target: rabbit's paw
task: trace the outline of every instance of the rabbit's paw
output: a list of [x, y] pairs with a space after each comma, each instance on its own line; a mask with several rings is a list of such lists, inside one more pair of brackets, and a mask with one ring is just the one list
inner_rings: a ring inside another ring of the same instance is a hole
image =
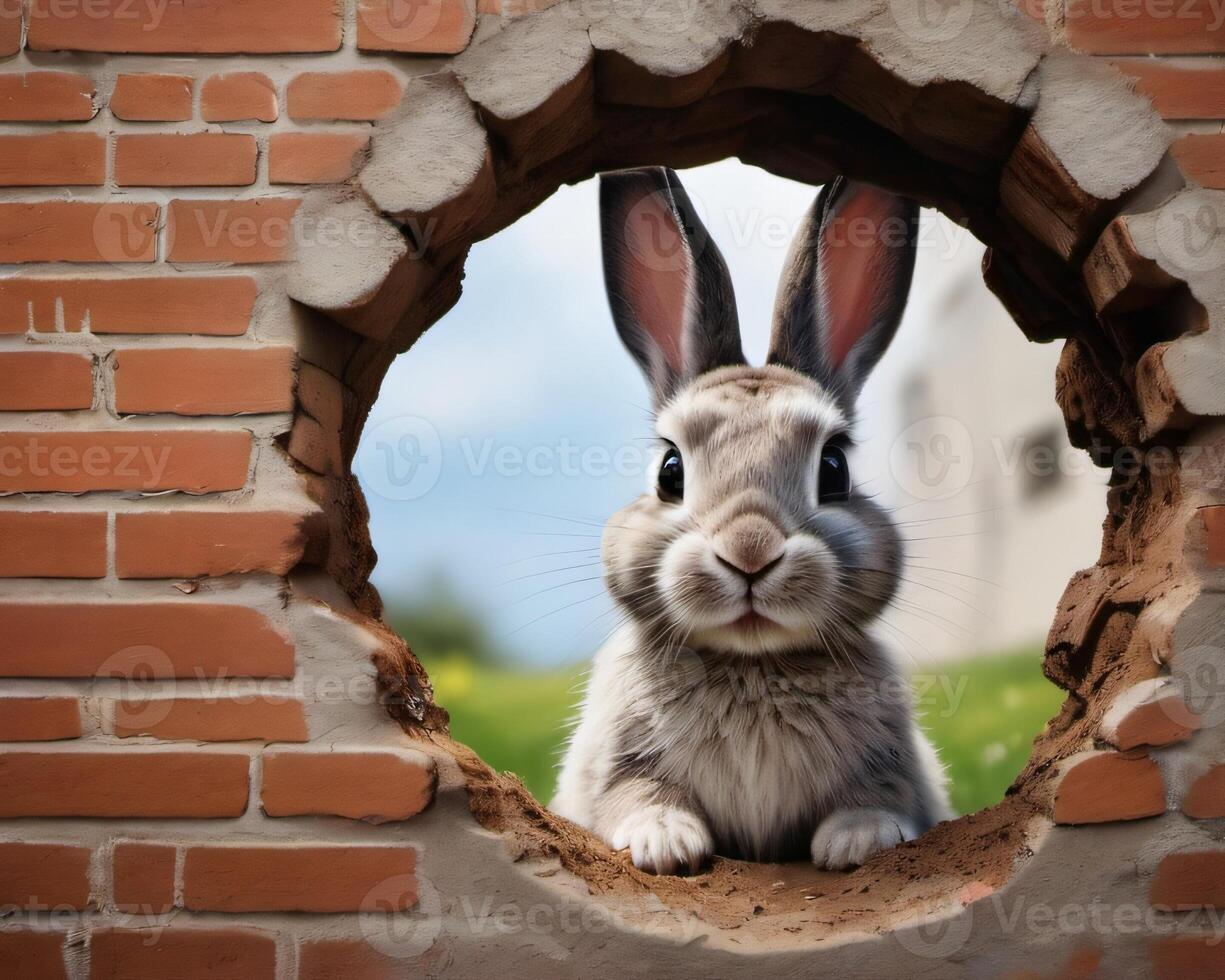
[[662, 804], [650, 804], [624, 819], [612, 833], [609, 843], [615, 850], [629, 848], [633, 864], [639, 869], [655, 874], [675, 874], [681, 871], [696, 871], [706, 863], [713, 853], [713, 839], [703, 820], [689, 810]]
[[836, 811], [825, 818], [819, 826], [812, 840], [811, 849], [812, 860], [817, 867], [830, 870], [842, 870], [862, 864], [873, 854], [895, 846], [904, 840], [912, 839], [914, 835], [906, 821], [886, 810], [874, 808], [857, 808]]

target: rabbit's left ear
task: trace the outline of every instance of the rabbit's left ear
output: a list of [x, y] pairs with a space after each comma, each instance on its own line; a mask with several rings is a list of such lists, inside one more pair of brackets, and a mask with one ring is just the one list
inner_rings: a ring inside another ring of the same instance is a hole
[[647, 376], [657, 405], [664, 403], [685, 381], [718, 367], [744, 363], [731, 280], [724, 260], [700, 219], [674, 170], [653, 167], [601, 174], [600, 182], [601, 235], [605, 281], [614, 322], [623, 342]]
[[823, 188], [791, 247], [777, 295], [769, 361], [807, 373], [839, 397], [849, 412], [866, 378], [887, 347], [901, 321], [913, 275], [919, 222], [918, 204], [876, 187], [839, 177]]

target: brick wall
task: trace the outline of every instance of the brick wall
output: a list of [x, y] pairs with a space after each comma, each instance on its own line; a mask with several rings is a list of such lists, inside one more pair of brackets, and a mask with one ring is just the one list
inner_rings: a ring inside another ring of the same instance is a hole
[[[720, 113], [753, 114], [747, 100], [654, 120], [722, 88], [830, 92], [895, 142], [854, 160], [868, 172], [903, 151], [971, 162], [941, 204], [986, 192], [991, 206], [965, 212], [1004, 241], [1045, 249], [1044, 258], [1011, 268], [1004, 249], [987, 275], [1032, 336], [1065, 336], [1067, 311], [1050, 296], [1093, 306], [1127, 354], [1120, 368], [1150, 436], [1182, 441], [1219, 408], [1218, 381], [1198, 384], [1195, 363], [1218, 355], [1179, 340], [1187, 290], [1154, 253], [1148, 214], [1113, 219], [1121, 193], [1078, 185], [1086, 140], [1049, 141], [998, 93], [977, 100], [931, 74], [899, 82], [859, 48], [802, 26], [812, 10], [767, 22], [750, 46], [732, 5], [690, 9], [701, 29], [658, 49], [612, 16], [589, 30], [582, 5], [461, 0], [257, 0], [150, 4], [0, 0], [0, 575], [0, 908], [0, 977], [396, 977], [494, 968], [516, 976], [549, 961], [559, 975], [666, 970], [673, 946], [593, 929], [524, 940], [524, 932], [455, 932], [459, 899], [541, 895], [558, 866], [516, 865], [467, 812], [466, 780], [485, 824], [520, 831], [516, 856], [560, 858], [566, 879], [641, 904], [649, 885], [606, 851], [574, 851], [576, 838], [448, 742], [420, 667], [378, 623], [363, 505], [347, 467], [385, 365], [456, 298], [465, 250], [558, 185], [652, 147], [678, 165], [736, 152], [790, 175], [818, 179], [826, 146], [787, 150], [719, 128]], [[1048, 671], [1074, 695], [1010, 806], [987, 819], [1011, 848], [1030, 818], [1058, 825], [1048, 854], [1135, 854], [1155, 907], [1221, 907], [1217, 852], [1194, 825], [1225, 813], [1225, 759], [1170, 669], [1174, 624], [1199, 609], [1198, 584], [1225, 563], [1225, 501], [1208, 478], [1149, 488], [1139, 502], [1117, 496], [1104, 564], [1074, 586], [1053, 632]], [[1191, 3], [1179, 18], [1051, 3], [1033, 13], [1054, 35], [1131, 75], [1178, 132], [1172, 155], [1186, 177], [1205, 188], [1224, 188], [1225, 36], [1210, 4]], [[1210, 975], [1222, 954], [1196, 934], [1139, 940], [1144, 967], [1163, 975]], [[400, 915], [443, 936], [395, 962], [369, 937]], [[1040, 43], [991, 3], [1004, 26], [985, 33], [1003, 61]], [[881, 938], [872, 951], [828, 952], [828, 966], [927, 955]], [[728, 967], [719, 941], [672, 963], [708, 976]], [[1177, 828], [1181, 845], [1146, 837], [1093, 837], [1099, 825]], [[1073, 398], [1064, 405], [1074, 430], [1124, 423]], [[1072, 343], [1060, 394], [1105, 384], [1078, 360]], [[983, 53], [932, 34], [931, 57], [986, 63]], [[701, 907], [701, 893], [657, 885], [668, 907]], [[971, 863], [972, 895], [1005, 888], [997, 881]], [[849, 887], [863, 914], [892, 892]], [[1218, 299], [1205, 277], [1189, 291], [1212, 312]], [[908, 877], [932, 883], [931, 901], [952, 888], [937, 871]], [[859, 38], [877, 29], [848, 15], [840, 30]], [[411, 265], [395, 221], [425, 254]], [[1019, 222], [991, 224], [1000, 196]], [[1115, 611], [1130, 625], [1117, 646]], [[1101, 962], [1095, 948], [1068, 963]], [[1030, 962], [1021, 936], [1012, 961]]]

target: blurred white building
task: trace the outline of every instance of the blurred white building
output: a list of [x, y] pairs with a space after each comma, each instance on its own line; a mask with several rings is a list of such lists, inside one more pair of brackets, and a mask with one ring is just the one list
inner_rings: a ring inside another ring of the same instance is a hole
[[908, 542], [909, 567], [890, 633], [917, 661], [1003, 652], [1042, 642], [1065, 585], [1073, 572], [1096, 562], [1105, 507], [1106, 473], [1069, 445], [1053, 392], [1060, 345], [1029, 343], [983, 283], [980, 268], [983, 246], [941, 217], [925, 212], [923, 239], [908, 318], [862, 398], [864, 449], [858, 472], [870, 475], [865, 489], [891, 508]]

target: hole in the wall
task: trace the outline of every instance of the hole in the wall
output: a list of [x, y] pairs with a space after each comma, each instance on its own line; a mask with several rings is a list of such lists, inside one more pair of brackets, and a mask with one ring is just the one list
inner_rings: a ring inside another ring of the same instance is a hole
[[[574, 716], [588, 658], [622, 617], [603, 589], [599, 544], [602, 522], [642, 491], [654, 459], [648, 391], [613, 329], [603, 290], [594, 180], [561, 191], [513, 227], [475, 248], [462, 301], [391, 366], [354, 462], [370, 505], [372, 535], [381, 559], [373, 578], [386, 603], [385, 616], [421, 657], [458, 740], [470, 744], [496, 768], [512, 770], [545, 803], [551, 798], [568, 720]], [[1058, 349], [1031, 345], [980, 281], [982, 244], [936, 211], [924, 211], [917, 270], [906, 321], [860, 400], [855, 482], [895, 514], [909, 556], [898, 596], [877, 631], [913, 679], [920, 718], [950, 768], [954, 809], [965, 814], [1000, 801], [1063, 694], [1041, 675], [1041, 643], [1065, 579], [1095, 559], [1105, 479], [1069, 447], [1051, 393]], [[774, 294], [788, 245], [817, 189], [727, 161], [680, 175], [733, 271], [747, 358], [764, 361]], [[812, 881], [798, 868], [795, 888]]]
[[[1031, 339], [1075, 338], [1061, 361], [1059, 398], [1074, 442], [1106, 449], [1140, 432], [1140, 413], [1128, 386], [1135, 345], [1120, 345], [1101, 327], [1082, 277], [1083, 260], [1110, 211], [1101, 201], [1068, 191], [1069, 178], [1042, 161], [1043, 141], [1027, 131], [1023, 154], [1019, 147], [1027, 115], [961, 83], [935, 83], [922, 90], [910, 88], [832, 35], [808, 35], [785, 26], [736, 51], [726, 87], [696, 86], [697, 95], [612, 56], [595, 64], [595, 96], [580, 83], [560, 89], [559, 103], [531, 120], [546, 136], [524, 139], [515, 119], [490, 117], [490, 186], [498, 187], [494, 204], [475, 193], [455, 200], [448, 238], [426, 251], [439, 277], [424, 311], [408, 314], [389, 343], [374, 341], [359, 348], [347, 374], [365, 407], [373, 401], [373, 382], [395, 351], [407, 348], [457, 292], [457, 275], [471, 242], [487, 238], [539, 204], [561, 184], [577, 182], [601, 170], [659, 162], [682, 168], [733, 156], [814, 185], [842, 171], [913, 196], [966, 222], [992, 249], [985, 266], [987, 280]], [[1065, 632], [1054, 638], [1043, 670], [1073, 695], [1041, 737], [1023, 773], [1000, 805], [934, 828], [921, 841], [887, 852], [853, 874], [820, 881], [779, 879], [776, 868], [722, 862], [706, 880], [644, 877], [589, 836], [552, 816], [512, 781], [503, 780], [463, 747], [451, 747], [467, 780], [471, 808], [482, 824], [514, 838], [519, 853], [554, 855], [598, 894], [655, 897], [720, 925], [758, 927], [775, 940], [849, 924], [865, 929], [896, 920], [898, 914], [942, 903], [961, 889], [999, 888], [1030, 853], [1032, 818], [1049, 816], [1058, 762], [1085, 744], [1111, 697], [1146, 669], [1126, 657], [1090, 656]], [[768, 59], [776, 43], [835, 49], [854, 63], [858, 89], [875, 93], [851, 106], [829, 92], [786, 92]], [[1049, 206], [1061, 228], [1045, 245], [1016, 210]], [[1036, 191], [1013, 173], [1001, 200], [1001, 169], [1012, 156], [1050, 182]], [[1124, 623], [1108, 637], [1095, 635], [1086, 643], [1124, 650], [1131, 628]], [[1148, 487], [1143, 480], [1123, 505], [1143, 517]], [[1158, 339], [1150, 321], [1137, 322], [1140, 349]], [[433, 717], [414, 708], [405, 723], [437, 730]], [[390, 689], [420, 700], [422, 688], [391, 678]], [[904, 119], [893, 118], [887, 108], [899, 97], [912, 107]], [[1107, 521], [1106, 549], [1118, 548], [1110, 536], [1120, 520]], [[621, 85], [639, 88], [623, 103], [616, 96]], [[1160, 302], [1176, 300], [1177, 290], [1158, 289]], [[484, 218], [455, 217], [474, 204]], [[755, 89], [751, 80], [763, 68], [766, 88]], [[420, 669], [406, 654], [407, 674]]]

